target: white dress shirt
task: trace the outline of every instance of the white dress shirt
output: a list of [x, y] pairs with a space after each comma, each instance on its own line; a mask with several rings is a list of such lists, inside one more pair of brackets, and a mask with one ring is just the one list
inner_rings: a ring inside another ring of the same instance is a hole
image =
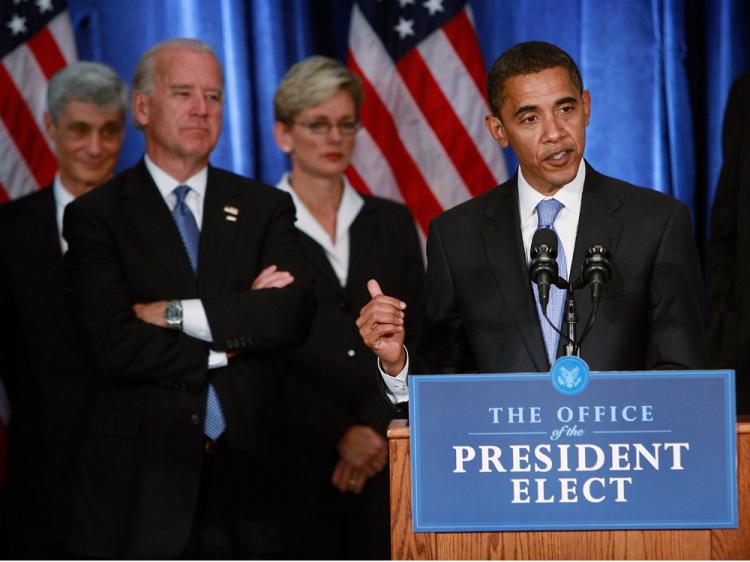
[[[182, 182], [177, 181], [156, 165], [146, 154], [144, 160], [146, 167], [169, 209], [173, 211], [177, 203], [177, 197], [173, 190], [180, 185], [186, 185], [191, 188], [186, 196], [185, 203], [189, 207], [195, 218], [199, 231], [202, 226], [203, 207], [207, 185], [208, 168], [205, 167], [193, 176]], [[207, 342], [213, 342], [212, 335], [205, 311], [200, 299], [188, 299], [181, 301], [183, 309], [183, 332], [188, 335]], [[228, 358], [226, 353], [209, 350], [208, 366], [212, 369], [228, 365]]]
[[63, 227], [63, 221], [64, 211], [67, 205], [72, 202], [75, 198], [62, 183], [59, 172], [54, 177], [52, 188], [53, 190], [53, 197], [55, 202], [56, 218], [58, 229], [58, 235], [63, 255], [67, 252], [68, 246], [67, 241], [62, 237]]
[[[570, 277], [572, 259], [579, 219], [586, 168], [582, 158], [576, 177], [568, 184], [564, 186], [552, 197], [546, 197], [533, 188], [524, 177], [521, 168], [518, 169], [518, 192], [519, 212], [525, 256], [528, 264], [530, 260], [530, 251], [532, 238], [538, 226], [537, 206], [542, 200], [554, 198], [564, 205], [555, 219], [554, 226], [565, 252], [568, 278]], [[394, 404], [408, 401], [408, 394], [407, 377], [409, 364], [407, 352], [407, 359], [404, 369], [395, 377], [389, 375], [383, 371], [378, 359], [378, 367], [384, 380], [389, 397]]]
[[350, 243], [349, 228], [356, 218], [364, 204], [363, 198], [359, 195], [349, 183], [345, 176], [343, 176], [343, 191], [336, 219], [336, 234], [334, 242], [329, 235], [305, 205], [294, 190], [289, 180], [289, 174], [287, 173], [282, 176], [276, 187], [291, 194], [296, 210], [296, 219], [295, 226], [320, 244], [342, 287], [346, 286], [350, 256]]

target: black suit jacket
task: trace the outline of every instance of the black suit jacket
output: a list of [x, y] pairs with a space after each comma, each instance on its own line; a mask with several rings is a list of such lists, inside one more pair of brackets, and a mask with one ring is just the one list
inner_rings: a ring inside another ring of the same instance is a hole
[[61, 503], [67, 474], [76, 449], [82, 414], [89, 396], [89, 371], [82, 355], [66, 301], [62, 259], [53, 189], [49, 187], [0, 207], [0, 353], [3, 365], [1, 378], [7, 389], [12, 409], [8, 438], [7, 536], [2, 546], [10, 558], [47, 558], [60, 556], [51, 541], [65, 512]]
[[369, 480], [361, 495], [341, 494], [329, 483], [339, 455], [337, 445], [348, 428], [356, 424], [368, 425], [384, 436], [389, 422], [397, 413], [380, 393], [375, 355], [363, 343], [355, 323], [360, 310], [370, 299], [366, 284], [369, 279], [377, 279], [385, 293], [409, 303], [406, 318], [407, 335], [415, 339], [419, 331], [420, 301], [424, 274], [422, 253], [414, 222], [408, 210], [402, 205], [376, 197], [364, 197], [364, 204], [350, 228], [350, 260], [346, 286], [342, 287], [321, 246], [309, 236], [301, 233], [303, 251], [314, 277], [318, 307], [310, 334], [303, 346], [285, 355], [285, 366], [295, 378], [295, 387], [290, 399], [293, 403], [296, 443], [295, 451], [300, 451], [304, 460], [296, 459], [305, 468], [301, 476], [298, 471], [295, 477], [301, 485], [298, 494], [302, 509], [314, 513], [364, 511], [386, 513], [388, 509], [388, 468]]
[[[598, 174], [588, 163], [571, 272], [573, 280], [579, 276], [587, 247], [605, 237], [610, 246], [613, 274], [604, 291], [596, 323], [582, 346], [582, 356], [593, 370], [690, 369], [704, 367], [703, 306], [700, 267], [686, 206], [671, 197]], [[444, 213], [432, 222], [427, 247], [428, 262], [425, 310], [417, 369], [427, 372], [545, 372], [549, 367], [523, 249], [518, 208], [517, 177], [512, 178], [500, 187]], [[582, 324], [591, 310], [589, 288], [575, 293]]]
[[[209, 167], [200, 242], [198, 273], [195, 277], [169, 210], [142, 162], [70, 205], [65, 213], [64, 234], [70, 245], [65, 264], [75, 310], [94, 365], [97, 387], [83, 444], [69, 547], [71, 552], [99, 557], [150, 558], [176, 557], [183, 549], [193, 521], [202, 462], [203, 422], [208, 381], [215, 384], [227, 422], [226, 441], [229, 447], [256, 455], [258, 472], [248, 475], [248, 489], [238, 490], [259, 513], [273, 490], [270, 444], [277, 411], [279, 374], [269, 354], [303, 342], [316, 306], [294, 228], [294, 207], [288, 194], [221, 170]], [[137, 320], [131, 308], [134, 303], [201, 298], [213, 336], [213, 350], [241, 352], [225, 368], [207, 369], [208, 344], [179, 332], [163, 329]], [[250, 291], [251, 283], [261, 270], [272, 263], [293, 274], [296, 282], [286, 288]], [[227, 220], [226, 206], [238, 209], [237, 221]]]
[[750, 277], [750, 262], [742, 256], [740, 250], [750, 244], [750, 140], [750, 73], [739, 77], [732, 86], [724, 118], [723, 133], [723, 161], [712, 212], [712, 234], [708, 246], [708, 268], [712, 316], [710, 327], [710, 347], [712, 363], [716, 368], [736, 368], [736, 392], [738, 413], [750, 415], [750, 355], [746, 346], [750, 339], [750, 293], [744, 287]]

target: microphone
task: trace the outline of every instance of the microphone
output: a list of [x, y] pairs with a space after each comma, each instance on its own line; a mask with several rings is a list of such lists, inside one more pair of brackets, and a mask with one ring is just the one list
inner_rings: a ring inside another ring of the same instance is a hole
[[548, 228], [537, 229], [533, 236], [530, 253], [531, 261], [529, 267], [529, 272], [531, 279], [538, 287], [539, 299], [542, 311], [545, 316], [548, 303], [550, 288], [558, 279], [558, 265], [556, 261], [558, 250], [558, 238], [555, 232]]
[[611, 277], [612, 269], [608, 244], [604, 243], [597, 243], [588, 248], [584, 261], [582, 271], [582, 276], [584, 283], [591, 285], [591, 290], [592, 308], [597, 309], [599, 304], [604, 286]]

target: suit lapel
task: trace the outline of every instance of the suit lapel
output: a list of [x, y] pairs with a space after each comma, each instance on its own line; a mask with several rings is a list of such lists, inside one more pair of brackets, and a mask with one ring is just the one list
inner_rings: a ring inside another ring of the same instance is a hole
[[30, 255], [41, 264], [44, 264], [44, 276], [37, 278], [42, 280], [43, 285], [39, 287], [39, 296], [43, 295], [47, 302], [48, 311], [52, 311], [61, 329], [59, 333], [64, 335], [69, 342], [73, 342], [73, 327], [64, 290], [65, 285], [62, 250], [60, 246], [60, 236], [56, 213], [56, 206], [53, 187], [45, 188], [44, 193], [36, 202], [32, 209], [35, 216], [28, 223], [32, 228], [28, 230]]
[[548, 370], [548, 365], [543, 338], [535, 306], [524, 254], [518, 206], [517, 184], [515, 177], [507, 186], [497, 189], [497, 195], [486, 211], [486, 220], [482, 228], [482, 236], [488, 261], [519, 333], [538, 371]]
[[[617, 261], [615, 256], [622, 229], [622, 223], [615, 217], [615, 212], [622, 204], [619, 198], [612, 190], [608, 190], [605, 184], [605, 178], [586, 163], [587, 168], [573, 258], [570, 277], [575, 281], [579, 279], [588, 247], [598, 243], [608, 244], [613, 263]], [[591, 300], [589, 296], [589, 286], [576, 291], [576, 303], [579, 316], [579, 337], [591, 311]]]
[[330, 284], [337, 292], [342, 292], [342, 288], [338, 279], [325, 253], [325, 251], [321, 245], [301, 230], [298, 230], [300, 241], [304, 254], [313, 267], [321, 275], [323, 280]]
[[360, 280], [359, 272], [365, 264], [369, 253], [366, 249], [375, 236], [377, 229], [377, 224], [371, 202], [367, 197], [363, 197], [364, 204], [359, 213], [350, 227], [350, 254], [349, 267], [347, 279], [347, 286], [351, 287], [355, 279]]
[[176, 295], [184, 296], [196, 294], [195, 277], [190, 266], [188, 258], [176, 226], [169, 210], [146, 168], [142, 160], [137, 166], [132, 169], [123, 192], [123, 204], [125, 212], [159, 260], [164, 264], [166, 270], [175, 283]]
[[219, 180], [214, 169], [209, 167], [206, 193], [205, 197], [199, 251], [198, 282], [202, 294], [211, 295], [219, 292], [224, 275], [229, 265], [229, 259], [233, 254], [237, 236], [242, 221], [252, 220], [251, 209], [242, 208], [238, 184]]

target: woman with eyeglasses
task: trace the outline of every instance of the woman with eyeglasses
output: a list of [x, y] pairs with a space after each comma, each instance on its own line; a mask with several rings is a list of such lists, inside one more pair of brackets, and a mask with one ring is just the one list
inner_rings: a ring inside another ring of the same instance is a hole
[[396, 412], [380, 391], [376, 357], [362, 342], [355, 323], [359, 311], [370, 299], [366, 284], [369, 279], [378, 279], [384, 292], [411, 304], [404, 320], [410, 339], [419, 329], [419, 301], [423, 280], [423, 261], [417, 232], [409, 211], [401, 204], [355, 192], [344, 173], [350, 163], [358, 129], [362, 90], [359, 78], [337, 61], [316, 55], [292, 66], [279, 85], [274, 100], [276, 144], [290, 157], [291, 169], [276, 186], [290, 193], [295, 203], [301, 243], [316, 281], [318, 309], [307, 343], [283, 357], [293, 385], [288, 407], [294, 414], [291, 446], [297, 455], [295, 478], [299, 537], [295, 554], [302, 558], [347, 559], [390, 559], [386, 427]]

